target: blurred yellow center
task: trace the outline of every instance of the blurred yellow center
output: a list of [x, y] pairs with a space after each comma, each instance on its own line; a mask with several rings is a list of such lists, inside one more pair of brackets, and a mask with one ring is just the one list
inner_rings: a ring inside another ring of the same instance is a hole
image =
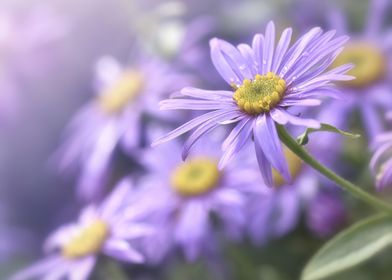
[[133, 70], [129, 70], [121, 75], [120, 77], [112, 86], [105, 90], [98, 100], [101, 107], [105, 112], [110, 113], [116, 113], [121, 111], [132, 101], [136, 98], [142, 89], [143, 85], [143, 78], [141, 73]]
[[368, 43], [362, 42], [358, 42], [349, 44], [342, 52], [333, 63], [333, 68], [345, 64], [352, 63], [356, 66], [351, 70], [347, 73], [357, 78], [352, 80], [343, 82], [343, 85], [350, 87], [365, 87], [370, 85], [380, 79], [384, 75], [386, 68], [385, 58], [378, 47]]
[[175, 191], [182, 195], [189, 196], [195, 196], [203, 194], [211, 190], [217, 186], [220, 177], [220, 173], [218, 169], [216, 161], [211, 159], [205, 158], [196, 158], [180, 164], [174, 171], [171, 178], [171, 183]]
[[[301, 159], [290, 150], [288, 148], [284, 147], [284, 152], [286, 159], [288, 163], [290, 173], [294, 181], [297, 178], [301, 171], [302, 167], [302, 163]], [[273, 169], [273, 177], [274, 185], [278, 187], [282, 186], [286, 183], [284, 179], [280, 173], [277, 170]]]
[[102, 221], [97, 220], [82, 230], [79, 234], [74, 237], [63, 247], [61, 252], [64, 257], [72, 259], [78, 258], [97, 253], [101, 248], [109, 234], [109, 229], [106, 223]]
[[266, 75], [261, 75], [257, 74], [254, 80], [245, 79], [242, 85], [238, 87], [234, 93], [233, 97], [239, 107], [244, 111], [249, 114], [258, 114], [268, 112], [278, 104], [281, 100], [284, 94], [286, 89], [286, 85], [285, 81], [275, 74], [269, 71]]

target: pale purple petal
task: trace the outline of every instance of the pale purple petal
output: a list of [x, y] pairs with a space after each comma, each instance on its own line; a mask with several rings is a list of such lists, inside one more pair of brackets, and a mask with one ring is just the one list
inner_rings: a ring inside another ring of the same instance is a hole
[[275, 110], [280, 111], [281, 114], [285, 115], [289, 123], [294, 124], [292, 125], [304, 126], [309, 128], [313, 128], [317, 129], [320, 128], [321, 124], [317, 120], [311, 119], [302, 118], [294, 116], [289, 113], [284, 109], [280, 108], [276, 108]]
[[78, 260], [74, 265], [70, 272], [69, 273], [69, 280], [85, 280], [89, 279], [91, 273], [95, 265], [96, 261], [96, 257], [94, 256], [90, 256], [83, 259]]
[[152, 143], [152, 146], [155, 146], [173, 139], [187, 132], [209, 120], [217, 117], [228, 112], [232, 112], [232, 118], [234, 118], [240, 115], [240, 111], [235, 111], [232, 109], [228, 110], [220, 110], [209, 112], [200, 116], [195, 118], [179, 127], [160, 138], [156, 140]]
[[272, 68], [272, 72], [276, 73], [289, 46], [291, 40], [292, 32], [292, 28], [288, 28], [283, 31], [283, 32], [280, 39], [276, 49], [276, 51], [273, 62]]
[[289, 182], [291, 181], [291, 176], [289, 172], [288, 167], [278, 135], [276, 129], [275, 124], [273, 120], [269, 115], [263, 114], [258, 117], [254, 129], [254, 136], [256, 140], [260, 146], [263, 152], [266, 157], [270, 162], [275, 169]]
[[262, 66], [262, 70], [261, 74], [265, 74], [271, 70], [274, 52], [275, 38], [275, 26], [274, 24], [271, 20], [266, 27], [265, 37], [265, 41], [263, 47], [263, 57]]

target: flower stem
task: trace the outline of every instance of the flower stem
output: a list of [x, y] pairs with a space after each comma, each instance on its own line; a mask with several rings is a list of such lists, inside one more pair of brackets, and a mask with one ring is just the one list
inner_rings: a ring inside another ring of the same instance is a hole
[[392, 206], [364, 191], [359, 187], [341, 177], [331, 170], [322, 164], [314, 158], [299, 144], [290, 135], [283, 126], [277, 125], [278, 134], [282, 142], [294, 153], [305, 162], [313, 168], [340, 186], [346, 191], [367, 204], [375, 208], [383, 211], [392, 214]]

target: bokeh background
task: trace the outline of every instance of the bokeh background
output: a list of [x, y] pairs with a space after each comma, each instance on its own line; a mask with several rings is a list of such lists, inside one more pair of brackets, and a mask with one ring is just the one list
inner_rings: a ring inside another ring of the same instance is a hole
[[[56, 152], [64, 141], [66, 126], [80, 109], [96, 96], [95, 64], [104, 56], [112, 56], [124, 65], [133, 63], [140, 56], [157, 57], [179, 72], [183, 71], [195, 77], [197, 85], [203, 88], [220, 89], [224, 83], [210, 63], [208, 42], [211, 37], [219, 37], [234, 43], [249, 42], [255, 33], [263, 32], [268, 21], [273, 20], [279, 32], [288, 26], [293, 27], [295, 37], [314, 26], [333, 30], [340, 14], [347, 20], [349, 36], [356, 36], [365, 28], [372, 0], [330, 1], [292, 0], [257, 1], [207, 0], [166, 1], [138, 0], [49, 0], [45, 1], [13, 0], [0, 0], [0, 137], [0, 232], [12, 233], [0, 237], [0, 278], [4, 279], [42, 256], [42, 243], [50, 232], [63, 223], [73, 219], [84, 204], [74, 196], [78, 175], [58, 172]], [[129, 268], [122, 264], [114, 267], [110, 264], [99, 266], [97, 274], [90, 279], [193, 279], [259, 279], [273, 280], [297, 279], [305, 263], [323, 243], [337, 232], [371, 211], [348, 196], [339, 194], [339, 204], [321, 200], [313, 203], [324, 205], [324, 209], [311, 208], [312, 200], [302, 207], [300, 217], [295, 226], [283, 236], [272, 238], [260, 246], [256, 246], [246, 237], [237, 242], [225, 241], [222, 250], [221, 268], [212, 270], [208, 261], [202, 257], [192, 263], [179, 256], [163, 264], [140, 266]], [[338, 147], [339, 154], [332, 164], [335, 170], [370, 190], [374, 190], [374, 179], [368, 169], [370, 140], [365, 136], [358, 140], [338, 140], [332, 144]], [[374, 259], [348, 272], [335, 276], [330, 279], [392, 279], [391, 252], [385, 252]], [[121, 153], [115, 166], [123, 177], [131, 174], [138, 162]], [[321, 220], [327, 222], [327, 234], [320, 234], [308, 224], [309, 211], [320, 211]], [[347, 118], [346, 129], [366, 136], [359, 113], [354, 110]], [[193, 43], [195, 50], [185, 51], [181, 48], [185, 41], [196, 37], [200, 28], [204, 34]], [[392, 14], [390, 9], [385, 11], [383, 29], [388, 30], [392, 25]], [[187, 66], [179, 66], [178, 61], [183, 61], [192, 56]], [[199, 29], [188, 28], [194, 22], [201, 21]], [[322, 108], [311, 114], [322, 114]], [[384, 191], [383, 196], [388, 197], [390, 192]], [[334, 115], [333, 110], [326, 113]], [[356, 98], [363, 98], [359, 93]]]

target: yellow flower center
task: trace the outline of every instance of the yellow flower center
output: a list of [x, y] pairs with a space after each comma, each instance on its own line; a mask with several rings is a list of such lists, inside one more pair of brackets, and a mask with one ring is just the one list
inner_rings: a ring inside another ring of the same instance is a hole
[[286, 88], [286, 82], [278, 76], [271, 72], [269, 72], [265, 75], [261, 75], [257, 74], [254, 80], [245, 79], [242, 85], [238, 87], [234, 93], [233, 97], [237, 104], [241, 109], [247, 113], [252, 115], [257, 114], [268, 112], [278, 104], [281, 100], [285, 92]]
[[129, 70], [122, 74], [120, 78], [110, 87], [105, 90], [98, 100], [100, 106], [104, 112], [109, 113], [116, 113], [120, 112], [132, 101], [136, 98], [142, 89], [143, 85], [143, 78], [141, 73], [134, 70]]
[[336, 67], [344, 64], [351, 63], [355, 64], [355, 67], [347, 73], [357, 78], [352, 80], [343, 82], [343, 85], [350, 87], [365, 87], [370, 85], [380, 79], [384, 75], [386, 68], [385, 58], [381, 52], [378, 47], [366, 42], [356, 42], [348, 45], [337, 58], [334, 62], [332, 66]]
[[100, 220], [97, 220], [89, 225], [85, 228], [77, 235], [70, 240], [64, 247], [63, 245], [61, 252], [63, 256], [67, 258], [72, 259], [78, 258], [97, 253], [101, 248], [103, 244], [107, 238], [109, 234], [109, 229], [106, 223]]
[[[288, 163], [290, 173], [294, 181], [297, 178], [300, 173], [302, 169], [302, 163], [301, 159], [290, 150], [286, 147], [284, 147], [284, 151], [285, 157]], [[273, 169], [273, 179], [275, 186], [279, 187], [285, 184], [286, 183], [284, 179], [280, 173], [277, 170]]]
[[218, 169], [216, 161], [212, 160], [208, 158], [196, 158], [180, 164], [174, 171], [171, 178], [171, 184], [175, 191], [182, 195], [187, 196], [195, 196], [203, 194], [215, 188], [219, 181], [220, 177], [220, 173]]

